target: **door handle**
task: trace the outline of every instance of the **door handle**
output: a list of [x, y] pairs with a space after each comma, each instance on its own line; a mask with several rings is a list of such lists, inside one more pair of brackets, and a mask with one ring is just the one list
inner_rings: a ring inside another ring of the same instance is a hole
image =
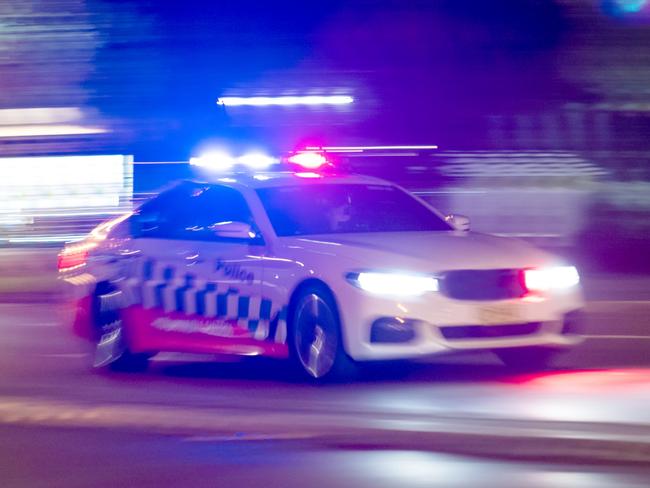
[[189, 251], [191, 252], [184, 253], [183, 257], [186, 265], [189, 266], [202, 263], [204, 262], [204, 260], [201, 256], [199, 252], [195, 251]]

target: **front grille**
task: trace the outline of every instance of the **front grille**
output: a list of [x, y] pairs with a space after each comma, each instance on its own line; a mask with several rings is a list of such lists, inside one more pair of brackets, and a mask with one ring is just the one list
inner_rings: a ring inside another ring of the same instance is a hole
[[442, 274], [440, 281], [440, 291], [448, 297], [461, 300], [495, 300], [517, 298], [523, 297], [526, 293], [523, 278], [523, 271], [515, 269], [500, 269], [498, 270], [463, 270], [449, 271]]
[[539, 322], [516, 324], [502, 325], [472, 325], [462, 326], [440, 327], [441, 333], [445, 339], [451, 340], [474, 339], [504, 338], [531, 335], [537, 333], [540, 329], [542, 324]]

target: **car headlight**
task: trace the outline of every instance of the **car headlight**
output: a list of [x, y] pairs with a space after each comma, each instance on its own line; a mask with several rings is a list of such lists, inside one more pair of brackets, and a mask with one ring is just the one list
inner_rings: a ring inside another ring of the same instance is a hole
[[565, 289], [570, 288], [579, 284], [580, 280], [579, 274], [577, 270], [574, 266], [561, 266], [557, 267], [529, 269], [524, 270], [524, 283], [527, 290], [534, 292], [542, 292], [554, 289]]
[[362, 290], [375, 294], [397, 296], [415, 296], [438, 290], [438, 281], [435, 277], [422, 275], [380, 272], [360, 272], [347, 274], [348, 281]]

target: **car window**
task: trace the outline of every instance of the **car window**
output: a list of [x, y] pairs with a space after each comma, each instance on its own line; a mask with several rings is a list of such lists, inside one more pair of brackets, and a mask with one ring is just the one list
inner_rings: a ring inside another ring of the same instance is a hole
[[266, 210], [277, 235], [282, 236], [289, 236], [315, 234], [380, 232], [435, 231], [448, 231], [452, 229], [445, 221], [427, 207], [403, 190], [391, 185], [335, 184], [326, 183], [295, 186], [271, 187], [258, 190], [258, 194]]
[[211, 227], [217, 224], [225, 222], [243, 222], [255, 227], [252, 214], [243, 196], [239, 191], [226, 187], [214, 185], [180, 185], [160, 195], [142, 207], [139, 214], [141, 237], [195, 240], [236, 240], [216, 236]]
[[133, 219], [133, 233], [138, 237], [161, 238], [170, 238], [175, 225], [180, 219], [184, 210], [189, 204], [194, 188], [187, 184], [181, 184], [162, 192], [158, 195], [150, 200], [144, 203], [137, 212]]
[[[178, 238], [202, 240], [213, 240], [217, 239], [211, 227], [226, 222], [243, 222], [255, 227], [252, 214], [243, 196], [239, 191], [231, 188], [219, 186], [206, 186], [196, 188], [191, 196], [190, 200], [176, 226], [175, 232], [178, 234]], [[219, 241], [225, 238], [218, 238]]]

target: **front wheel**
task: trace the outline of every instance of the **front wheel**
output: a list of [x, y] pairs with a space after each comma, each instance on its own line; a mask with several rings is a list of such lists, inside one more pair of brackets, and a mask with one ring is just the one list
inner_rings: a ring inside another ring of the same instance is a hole
[[352, 361], [343, 349], [339, 316], [333, 299], [327, 291], [318, 287], [311, 287], [300, 294], [292, 310], [290, 326], [290, 345], [293, 362], [309, 377], [314, 379], [350, 377], [354, 370], [354, 366]]

